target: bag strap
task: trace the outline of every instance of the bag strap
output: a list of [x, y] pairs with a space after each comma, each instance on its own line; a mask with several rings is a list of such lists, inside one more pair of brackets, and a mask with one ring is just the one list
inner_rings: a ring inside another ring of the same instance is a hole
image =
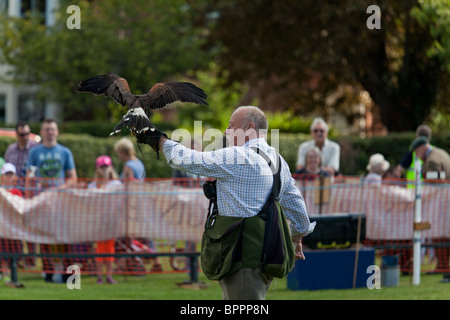
[[281, 187], [281, 160], [279, 154], [278, 157], [278, 166], [271, 161], [271, 160], [265, 152], [260, 149], [256, 147], [251, 147], [251, 149], [255, 151], [258, 154], [265, 159], [269, 166], [272, 172], [273, 176], [273, 183], [271, 195], [277, 202], [278, 200]]
[[[266, 160], [272, 172], [273, 176], [273, 184], [271, 192], [268, 198], [272, 198], [275, 202], [279, 200], [279, 195], [281, 187], [281, 160], [278, 154], [278, 168], [271, 160], [265, 152], [256, 147], [249, 147], [254, 151]], [[208, 210], [207, 219], [205, 225], [206, 227], [210, 227], [214, 224], [216, 215], [218, 215], [217, 198], [211, 198], [210, 201]], [[267, 200], [260, 212], [264, 212], [269, 202]]]

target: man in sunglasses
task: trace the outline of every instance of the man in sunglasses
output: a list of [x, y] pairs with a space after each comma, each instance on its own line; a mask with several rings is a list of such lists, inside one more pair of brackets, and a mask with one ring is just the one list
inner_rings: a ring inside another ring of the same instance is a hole
[[30, 150], [34, 147], [38, 145], [38, 143], [32, 139], [29, 138], [31, 131], [29, 125], [25, 122], [21, 121], [16, 124], [15, 130], [16, 132], [17, 141], [9, 145], [5, 153], [5, 162], [9, 162], [15, 165], [16, 169], [16, 174], [18, 178], [18, 187], [23, 189], [25, 183], [26, 169], [27, 161]]
[[322, 170], [328, 172], [333, 176], [339, 171], [340, 159], [340, 146], [336, 142], [332, 141], [327, 138], [329, 129], [327, 123], [321, 118], [315, 118], [310, 127], [310, 131], [313, 139], [307, 141], [300, 144], [298, 151], [298, 156], [296, 166], [297, 171], [301, 169], [305, 166], [306, 153], [314, 146], [318, 147], [321, 152], [322, 162]]
[[[17, 182], [17, 188], [25, 195], [25, 185], [26, 169], [28, 157], [30, 150], [34, 147], [38, 145], [38, 142], [30, 138], [30, 133], [31, 131], [29, 125], [23, 121], [19, 121], [15, 127], [17, 141], [9, 145], [6, 151], [4, 156], [6, 163], [11, 163], [15, 166], [16, 170]], [[35, 247], [34, 243], [27, 243], [29, 253], [35, 253]], [[26, 258], [26, 264], [30, 266], [34, 266], [35, 262], [34, 258]], [[22, 247], [20, 249], [22, 253]], [[20, 247], [22, 245], [20, 242]]]

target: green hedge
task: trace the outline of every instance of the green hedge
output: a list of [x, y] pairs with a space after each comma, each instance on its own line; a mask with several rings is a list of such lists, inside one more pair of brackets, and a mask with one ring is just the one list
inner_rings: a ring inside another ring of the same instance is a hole
[[[362, 175], [366, 174], [365, 168], [371, 155], [377, 152], [382, 153], [391, 164], [396, 165], [400, 160], [414, 138], [414, 133], [391, 134], [383, 137], [361, 138], [351, 136], [333, 139], [341, 145], [341, 172], [345, 175]], [[93, 177], [95, 170], [95, 160], [97, 156], [104, 154], [110, 155], [117, 171], [121, 172], [123, 165], [114, 153], [114, 143], [122, 136], [99, 138], [84, 134], [61, 134], [58, 141], [72, 150], [74, 157], [79, 178]], [[135, 143], [137, 156], [145, 163], [148, 178], [167, 177], [172, 176], [172, 169], [168, 166], [162, 153], [158, 161], [155, 152], [147, 145], [140, 145], [142, 153]], [[280, 152], [290, 166], [292, 173], [295, 169], [298, 147], [301, 142], [309, 139], [309, 135], [301, 134], [280, 134], [279, 141]], [[434, 134], [431, 143], [448, 151], [450, 150], [450, 132]], [[4, 155], [8, 145], [16, 140], [11, 137], [0, 137], [0, 155]], [[270, 137], [267, 141], [272, 144]]]
[[[66, 121], [57, 124], [60, 132], [75, 134], [85, 134], [96, 137], [108, 137], [114, 127], [115, 123], [110, 121], [96, 121], [94, 126], [92, 121]], [[169, 131], [177, 129], [174, 125], [166, 122], [155, 122], [155, 124], [160, 130], [165, 131]], [[29, 123], [30, 128], [32, 133], [39, 133], [41, 124], [41, 122], [35, 123]], [[2, 123], [1, 127], [9, 128], [13, 129], [15, 126]]]

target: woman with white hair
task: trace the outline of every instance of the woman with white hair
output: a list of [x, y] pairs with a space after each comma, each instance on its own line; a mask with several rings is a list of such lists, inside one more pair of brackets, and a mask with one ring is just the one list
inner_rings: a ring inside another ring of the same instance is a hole
[[368, 184], [372, 184], [381, 185], [383, 174], [389, 169], [390, 165], [388, 161], [386, 161], [383, 155], [379, 153], [376, 153], [371, 156], [369, 160], [369, 163], [366, 168], [367, 169], [369, 173], [368, 174], [364, 179], [364, 183]]

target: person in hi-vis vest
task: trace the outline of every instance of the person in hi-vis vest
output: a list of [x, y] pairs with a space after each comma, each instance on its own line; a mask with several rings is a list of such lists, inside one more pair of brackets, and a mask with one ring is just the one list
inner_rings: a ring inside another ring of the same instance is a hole
[[[400, 162], [394, 170], [394, 174], [396, 178], [401, 178], [403, 174], [407, 181], [407, 188], [414, 188], [415, 174], [415, 161], [420, 161], [422, 167], [423, 165], [422, 159], [418, 158], [416, 160], [416, 156], [415, 152], [408, 149], [404, 154]], [[420, 136], [426, 137], [429, 142], [431, 139], [432, 132], [430, 127], [426, 125], [420, 125], [416, 130], [416, 135], [415, 133], [416, 138]]]

